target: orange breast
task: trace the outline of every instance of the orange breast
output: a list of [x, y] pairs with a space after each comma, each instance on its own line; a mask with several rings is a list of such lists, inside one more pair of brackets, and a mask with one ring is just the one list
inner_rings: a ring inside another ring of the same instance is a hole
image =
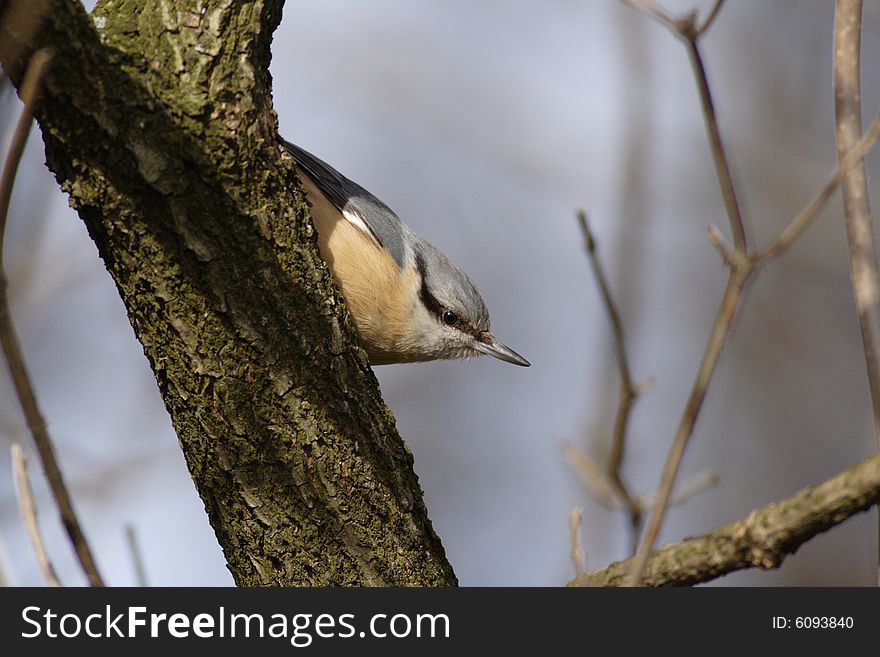
[[319, 248], [338, 284], [354, 319], [363, 345], [374, 364], [405, 361], [406, 330], [411, 316], [417, 277], [414, 268], [401, 272], [394, 259], [369, 236], [348, 221], [317, 187], [312, 179], [300, 169], [300, 174], [311, 205], [311, 216], [318, 234]]

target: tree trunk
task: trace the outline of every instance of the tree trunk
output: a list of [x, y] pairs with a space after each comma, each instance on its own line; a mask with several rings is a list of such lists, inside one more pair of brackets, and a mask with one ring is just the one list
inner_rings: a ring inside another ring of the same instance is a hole
[[238, 585], [454, 585], [456, 579], [428, 519], [409, 450], [399, 436], [354, 331], [340, 295], [317, 250], [314, 231], [292, 163], [279, 146], [268, 71], [271, 36], [280, 19], [283, 0], [103, 0], [89, 19], [78, 0], [0, 0], [0, 61], [14, 83], [19, 84], [30, 55], [39, 48], [52, 48], [53, 58], [37, 113], [49, 166], [89, 230], [127, 308], [128, 316], [151, 364], [193, 479]]

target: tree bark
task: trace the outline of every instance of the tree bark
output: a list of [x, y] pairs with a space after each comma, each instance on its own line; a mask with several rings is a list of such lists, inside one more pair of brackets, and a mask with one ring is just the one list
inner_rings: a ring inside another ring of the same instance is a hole
[[78, 0], [0, 0], [0, 64], [17, 85], [28, 59], [39, 48], [50, 48], [54, 56], [37, 112], [49, 166], [86, 225], [124, 301], [133, 328], [148, 357], [192, 475], [237, 585], [454, 585], [457, 581], [430, 523], [408, 449], [397, 432], [336, 287], [317, 251], [314, 231], [292, 163], [279, 146], [268, 71], [271, 36], [280, 19], [283, 0], [103, 0], [89, 18]]

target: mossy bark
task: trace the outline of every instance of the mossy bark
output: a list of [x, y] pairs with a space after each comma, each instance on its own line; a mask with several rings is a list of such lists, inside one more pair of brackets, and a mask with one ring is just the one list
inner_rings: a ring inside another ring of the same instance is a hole
[[[52, 48], [53, 61], [37, 113], [49, 166], [89, 230], [127, 308], [129, 318], [151, 364], [192, 475], [236, 583], [246, 585], [454, 585], [456, 579], [428, 518], [409, 451], [400, 438], [357, 339], [338, 291], [318, 253], [302, 192], [292, 165], [279, 146], [268, 71], [271, 36], [280, 19], [283, 0], [105, 0], [87, 17], [78, 0], [0, 0], [0, 62], [17, 85], [30, 54], [40, 47]], [[20, 16], [37, 11], [40, 29], [31, 31]]]
[[[868, 510], [880, 502], [880, 456], [873, 456], [851, 467], [829, 480], [807, 488], [786, 499], [753, 510], [746, 517], [702, 535], [657, 548], [647, 562], [641, 584], [645, 586], [689, 586], [713, 580], [732, 572], [749, 568], [776, 569], [803, 544], [854, 515]], [[622, 586], [632, 572], [634, 557], [624, 561], [616, 562], [599, 571], [584, 573], [570, 582], [568, 586]]]

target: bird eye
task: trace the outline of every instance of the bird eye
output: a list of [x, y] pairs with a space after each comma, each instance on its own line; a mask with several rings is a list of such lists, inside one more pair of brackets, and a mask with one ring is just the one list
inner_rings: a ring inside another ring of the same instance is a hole
[[449, 326], [454, 326], [459, 323], [459, 316], [454, 312], [450, 310], [443, 310], [441, 317], [443, 323]]

